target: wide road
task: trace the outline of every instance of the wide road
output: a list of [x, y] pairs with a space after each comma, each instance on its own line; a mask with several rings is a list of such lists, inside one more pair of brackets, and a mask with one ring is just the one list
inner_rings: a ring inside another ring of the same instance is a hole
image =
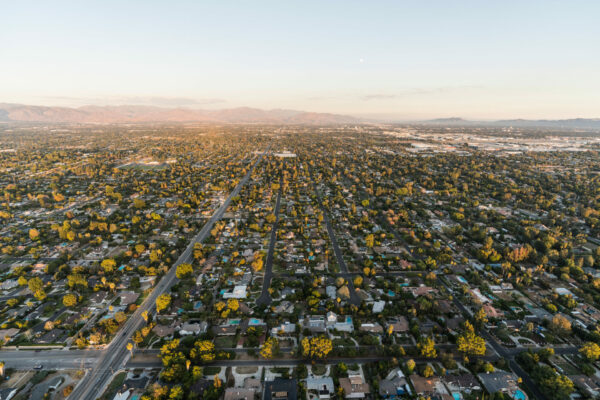
[[269, 246], [265, 264], [265, 268], [262, 291], [256, 302], [259, 305], [269, 305], [272, 301], [269, 291], [272, 277], [272, 267], [274, 255], [274, 251], [277, 239], [277, 233], [280, 211], [280, 204], [283, 188], [283, 173], [282, 173], [279, 184], [280, 184], [275, 207], [275, 221], [273, 224], [271, 232]]
[[[0, 353], [0, 359], [6, 363], [6, 367], [22, 370], [29, 370], [37, 365], [41, 365], [45, 368], [57, 370], [66, 369], [78, 369], [92, 367], [96, 364], [98, 359], [103, 355], [103, 351], [94, 349], [78, 350], [57, 349], [49, 350], [16, 350], [2, 349]], [[129, 368], [160, 368], [159, 349], [139, 349], [134, 351], [134, 357], [125, 365]], [[485, 360], [493, 361], [500, 357], [510, 360], [516, 355], [529, 349], [528, 347], [505, 348], [491, 340], [487, 343], [490, 343], [498, 355], [489, 355], [481, 358]], [[222, 365], [222, 363], [233, 363], [233, 365], [262, 365], [263, 360], [217, 360], [213, 365]], [[573, 355], [579, 352], [576, 346], [555, 347], [555, 355]], [[296, 360], [283, 359], [285, 360], [272, 360], [279, 365], [302, 362], [302, 359]], [[435, 347], [449, 351], [455, 350], [456, 346], [449, 344], [440, 344]], [[246, 353], [249, 349], [227, 348], [222, 350], [238, 353]], [[384, 356], [373, 356], [368, 358], [376, 358], [378, 362], [387, 358]], [[281, 348], [282, 353], [289, 353], [294, 348]], [[367, 347], [372, 347], [375, 353], [376, 346], [357, 346], [358, 348]], [[326, 361], [333, 364], [337, 358]], [[364, 357], [356, 357], [355, 359], [361, 361]], [[455, 355], [458, 360], [463, 358], [459, 355]], [[405, 349], [413, 345], [406, 345]]]
[[48, 370], [71, 369], [77, 369], [93, 367], [96, 363], [101, 350], [88, 349], [90, 350], [40, 350], [36, 351], [32, 350], [2, 350], [0, 353], [1, 361], [5, 362], [6, 367], [22, 370], [30, 370], [39, 365]]
[[244, 185], [248, 182], [255, 167], [262, 159], [266, 151], [258, 157], [249, 170], [222, 204], [205, 224], [198, 234], [192, 239], [188, 246], [146, 299], [127, 321], [110, 344], [103, 352], [94, 368], [82, 379], [69, 398], [80, 400], [93, 400], [102, 394], [102, 391], [114, 373], [123, 367], [130, 355], [127, 346], [134, 332], [142, 326], [144, 322], [142, 312], [154, 313], [156, 299], [162, 294], [166, 292], [176, 283], [176, 266], [183, 263], [190, 263], [193, 258], [194, 245], [204, 241], [208, 236], [214, 224], [221, 219], [228, 207], [233, 197], [237, 196]]

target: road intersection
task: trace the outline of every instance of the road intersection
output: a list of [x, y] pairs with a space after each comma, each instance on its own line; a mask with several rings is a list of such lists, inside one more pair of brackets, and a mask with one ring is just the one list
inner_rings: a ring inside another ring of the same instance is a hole
[[176, 273], [176, 267], [181, 264], [191, 262], [193, 257], [194, 244], [205, 241], [215, 223], [221, 219], [233, 198], [238, 195], [243, 186], [248, 182], [255, 167], [262, 159], [268, 150], [259, 155], [247, 172], [220, 207], [216, 210], [197, 235], [192, 239], [187, 247], [167, 273], [159, 282], [151, 293], [126, 322], [106, 349], [101, 352], [93, 368], [80, 382], [69, 398], [81, 400], [92, 400], [98, 397], [110, 379], [114, 372], [124, 367], [131, 354], [126, 345], [131, 342], [131, 338], [134, 332], [142, 326], [144, 322], [143, 313], [154, 314], [156, 299], [162, 294], [167, 292], [177, 282]]

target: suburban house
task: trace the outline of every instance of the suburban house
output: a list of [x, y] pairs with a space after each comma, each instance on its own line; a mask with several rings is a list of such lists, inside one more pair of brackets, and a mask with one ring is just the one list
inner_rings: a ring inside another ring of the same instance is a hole
[[276, 378], [272, 381], [265, 382], [263, 396], [263, 400], [297, 400], [298, 396], [297, 389], [297, 381], [294, 379], [290, 379]]
[[405, 376], [402, 371], [398, 367], [389, 373], [386, 378], [379, 382], [379, 395], [384, 398], [389, 399], [395, 399], [403, 395], [410, 394], [410, 390]]
[[350, 399], [360, 398], [364, 398], [370, 393], [370, 389], [369, 385], [365, 382], [362, 376], [358, 375], [350, 375], [346, 378], [340, 378], [339, 383], [343, 390], [345, 398]]

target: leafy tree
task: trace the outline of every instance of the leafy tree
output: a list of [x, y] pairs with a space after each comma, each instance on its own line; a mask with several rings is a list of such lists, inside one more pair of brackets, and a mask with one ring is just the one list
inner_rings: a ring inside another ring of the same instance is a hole
[[31, 228], [29, 231], [29, 236], [32, 241], [34, 241], [38, 239], [40, 234], [39, 230], [35, 229], [36, 228]]
[[486, 351], [486, 347], [485, 340], [479, 336], [475, 333], [473, 325], [467, 321], [464, 325], [464, 330], [459, 336], [457, 340], [458, 350], [463, 353], [467, 355], [485, 355]]
[[233, 312], [236, 312], [239, 308], [239, 301], [236, 299], [228, 299], [227, 304], [227, 308]]
[[487, 316], [483, 307], [480, 307], [474, 316], [475, 323], [478, 327], [482, 327], [484, 325], [488, 322]]
[[437, 357], [437, 351], [435, 348], [435, 343], [432, 337], [422, 337], [419, 341], [418, 345], [417, 346], [422, 356], [428, 358], [433, 358]]
[[363, 282], [363, 278], [359, 275], [354, 278], [354, 284], [356, 287], [360, 287], [361, 286]]
[[44, 285], [42, 280], [38, 277], [33, 277], [35, 278], [31, 278], [28, 282], [29, 289], [34, 295], [38, 300], [42, 300], [46, 298], [46, 294], [44, 290]]
[[251, 266], [254, 272], [258, 272], [258, 271], [262, 270], [263, 266], [263, 261], [262, 257], [256, 257], [256, 255], [253, 261], [252, 260]]
[[121, 311], [120, 311], [116, 313], [114, 319], [120, 324], [124, 322], [127, 318], [127, 316]]
[[591, 342], [587, 342], [580, 348], [579, 352], [589, 361], [597, 361], [600, 357], [600, 347], [597, 343]]
[[179, 264], [176, 268], [176, 275], [178, 279], [183, 279], [188, 277], [192, 275], [193, 273], [193, 268], [191, 264], [185, 263], [181, 263], [183, 264]]
[[302, 347], [302, 352], [303, 356], [312, 359], [323, 359], [331, 352], [332, 348], [332, 340], [324, 336], [318, 336], [316, 337], [312, 337], [310, 338], [306, 337], [301, 341]]
[[63, 305], [66, 307], [72, 307], [76, 305], [77, 303], [77, 296], [71, 293], [69, 293], [63, 296]]
[[169, 400], [180, 400], [184, 398], [184, 390], [181, 385], [178, 385], [171, 388], [169, 396]]
[[116, 266], [116, 262], [114, 259], [110, 258], [106, 259], [105, 259], [101, 262], [101, 266], [106, 273], [110, 273], [113, 272]]
[[202, 362], [204, 363], [209, 362], [214, 360], [216, 356], [215, 353], [215, 346], [213, 342], [208, 340], [199, 340], [194, 343], [194, 346], [190, 352], [190, 357], [194, 360], [198, 362]]
[[556, 314], [553, 318], [550, 323], [550, 327], [555, 333], [564, 335], [568, 334], [571, 330], [571, 324], [566, 317], [563, 316], [559, 314]]
[[133, 202], [133, 206], [138, 209], [141, 209], [145, 207], [146, 205], [145, 201], [143, 199], [136, 198]]
[[410, 359], [406, 361], [406, 369], [407, 369], [409, 374], [413, 372], [416, 366], [416, 364], [414, 360], [412, 359]]
[[271, 358], [278, 354], [279, 350], [279, 343], [277, 339], [273, 337], [269, 337], [264, 343], [260, 351], [260, 355], [265, 358]]
[[561, 374], [557, 374], [553, 369], [546, 365], [535, 366], [531, 374], [538, 384], [542, 392], [551, 400], [565, 400], [569, 399], [570, 395], [574, 390], [573, 382], [566, 376]]
[[432, 367], [428, 364], [423, 370], [422, 373], [423, 377], [428, 378], [434, 375], [434, 372]]
[[375, 238], [373, 234], [368, 234], [365, 238], [365, 243], [366, 247], [370, 248], [374, 247]]
[[170, 305], [171, 301], [171, 295], [167, 293], [162, 293], [156, 300], [156, 305], [157, 313], [165, 309]]

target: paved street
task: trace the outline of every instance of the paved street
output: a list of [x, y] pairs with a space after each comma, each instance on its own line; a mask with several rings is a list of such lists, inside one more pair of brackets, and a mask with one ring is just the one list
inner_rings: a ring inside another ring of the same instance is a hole
[[90, 349], [91, 350], [40, 350], [36, 351], [32, 350], [4, 350], [0, 351], [0, 355], [1, 361], [4, 361], [7, 367], [18, 369], [32, 369], [37, 365], [42, 365], [44, 369], [76, 369], [92, 367], [96, 362], [98, 357], [102, 351]]
[[[539, 400], [546, 400], [546, 398], [541, 392], [538, 387], [526, 371], [524, 371], [520, 365], [515, 361], [515, 356], [526, 349], [522, 349], [518, 351], [512, 351], [507, 349], [498, 342], [495, 337], [485, 330], [480, 330], [480, 335], [485, 339], [486, 344], [490, 345], [499, 356], [507, 360], [510, 367], [522, 380], [524, 385], [526, 386], [530, 393], [534, 395]], [[453, 297], [453, 302], [458, 309], [466, 316], [470, 315], [469, 310], [455, 297]], [[439, 283], [449, 289], [442, 280], [438, 278]], [[568, 354], [566, 349], [563, 349], [563, 354]], [[570, 347], [570, 351], [577, 350]]]
[[280, 185], [276, 201], [275, 210], [275, 221], [273, 224], [271, 232], [269, 246], [265, 264], [265, 268], [262, 291], [256, 302], [259, 305], [269, 305], [272, 301], [269, 291], [272, 277], [272, 270], [274, 251], [277, 240], [277, 233], [280, 211], [280, 204], [283, 188], [283, 175], [282, 173], [279, 184]]
[[[336, 259], [342, 274], [349, 274], [347, 266], [343, 258], [343, 255], [340, 249], [331, 223], [331, 219], [328, 211], [323, 204], [321, 194], [315, 182], [312, 170], [309, 167], [309, 171], [313, 187], [317, 197], [320, 209], [323, 213], [327, 231], [329, 236]], [[357, 294], [352, 279], [347, 279], [350, 299], [349, 302], [357, 307], [361, 304], [361, 300]]]
[[[40, 364], [45, 369], [91, 369], [79, 385], [71, 398], [82, 399], [94, 399], [103, 389], [114, 372], [124, 367], [131, 368], [160, 368], [159, 350], [134, 350], [134, 357], [130, 359], [126, 346], [132, 334], [142, 323], [141, 310], [154, 311], [154, 303], [158, 295], [168, 290], [176, 281], [174, 267], [159, 283], [153, 292], [124, 326], [106, 350], [85, 349], [81, 350], [56, 349], [52, 350], [18, 350], [6, 349], [0, 350], [0, 360], [5, 362], [7, 367], [18, 369], [31, 369]], [[522, 379], [525, 386], [536, 399], [545, 400], [545, 397], [530, 377], [514, 359], [521, 351], [527, 351], [529, 347], [505, 347], [492, 335], [486, 331], [479, 332], [495, 353], [481, 358], [487, 361], [492, 361], [502, 358], [507, 360], [512, 370]], [[228, 205], [230, 200], [249, 179], [252, 168], [224, 203], [214, 214], [177, 261], [175, 265], [190, 261], [192, 256], [193, 243], [204, 240], [215, 222], [222, 216]], [[214, 366], [237, 366], [252, 365], [263, 366], [296, 365], [306, 362], [301, 359], [282, 359], [272, 360], [220, 360], [213, 362]], [[392, 356], [376, 355], [377, 348], [373, 346], [371, 356], [348, 358], [339, 357], [327, 359], [326, 363], [333, 364], [341, 361], [363, 363], [388, 359]], [[579, 349], [575, 346], [558, 346], [554, 348], [556, 355], [577, 354]], [[455, 345], [438, 345], [438, 348], [453, 352], [456, 359], [462, 358], [455, 350]], [[458, 299], [454, 298], [454, 303], [464, 315], [469, 315], [469, 311]], [[239, 354], [245, 353], [249, 349], [227, 349]], [[276, 208], [278, 211], [281, 194], [277, 198]], [[283, 353], [290, 352], [292, 348], [285, 348]], [[259, 162], [260, 158], [253, 164], [252, 169]]]
[[204, 241], [208, 236], [214, 224], [221, 219], [228, 207], [232, 198], [238, 195], [242, 187], [248, 182], [254, 168], [262, 159], [266, 152], [263, 152], [256, 160], [248, 171], [221, 206], [216, 211], [199, 232], [191, 241], [188, 246], [168, 272], [159, 282], [151, 293], [123, 326], [106, 350], [102, 352], [95, 366], [80, 382], [73, 392], [70, 397], [74, 399], [93, 400], [100, 394], [114, 372], [123, 367], [130, 355], [127, 346], [133, 333], [144, 324], [142, 313], [146, 311], [150, 314], [154, 314], [156, 298], [167, 291], [176, 283], [176, 265], [192, 261], [194, 244]]

